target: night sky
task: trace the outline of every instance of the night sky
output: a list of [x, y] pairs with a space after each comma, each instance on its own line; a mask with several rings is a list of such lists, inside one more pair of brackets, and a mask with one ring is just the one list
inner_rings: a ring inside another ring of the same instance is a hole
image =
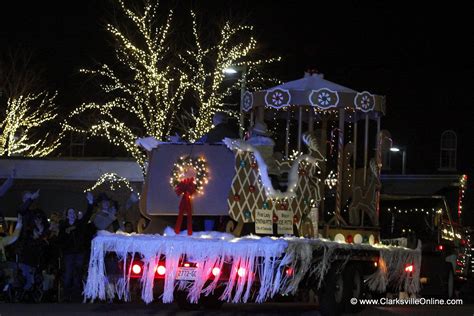
[[[365, 90], [387, 96], [387, 115], [382, 122], [382, 127], [390, 131], [396, 144], [407, 147], [407, 172], [428, 173], [435, 171], [439, 163], [439, 140], [442, 130], [451, 129], [458, 133], [458, 170], [473, 175], [474, 150], [473, 146], [474, 88], [473, 50], [474, 28], [472, 21], [473, 4], [435, 3], [422, 7], [414, 7], [408, 3], [388, 1], [354, 1], [340, 2], [328, 1], [328, 5], [320, 1], [255, 1], [201, 1], [192, 3], [198, 14], [208, 21], [230, 15], [245, 19], [254, 26], [261, 50], [270, 55], [283, 57], [282, 62], [273, 69], [279, 79], [286, 81], [300, 78], [307, 67], [315, 67], [330, 80], [357, 90]], [[78, 73], [78, 69], [114, 59], [109, 37], [104, 30], [105, 21], [113, 15], [114, 9], [113, 1], [33, 1], [17, 0], [3, 3], [0, 13], [0, 30], [1, 48], [21, 45], [34, 51], [37, 62], [45, 68], [49, 87], [60, 91], [60, 107], [67, 110], [90, 98], [84, 84], [86, 78]], [[174, 2], [160, 1], [164, 4], [176, 7], [176, 20], [188, 19], [187, 9], [191, 1]]]

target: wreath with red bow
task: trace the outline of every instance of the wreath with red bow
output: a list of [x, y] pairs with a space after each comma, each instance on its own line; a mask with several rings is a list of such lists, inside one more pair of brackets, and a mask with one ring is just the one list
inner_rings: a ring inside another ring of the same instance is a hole
[[208, 174], [207, 165], [205, 159], [201, 157], [197, 158], [194, 158], [190, 156], [181, 156], [175, 165], [174, 165], [171, 178], [170, 183], [177, 195], [182, 197], [179, 206], [179, 213], [175, 227], [175, 232], [178, 234], [180, 230], [184, 214], [187, 214], [187, 225], [188, 235], [192, 235], [192, 209], [191, 196], [197, 192], [202, 193], [203, 186], [208, 182], [207, 178]]
[[196, 193], [202, 193], [204, 185], [208, 183], [208, 169], [206, 161], [203, 157], [194, 158], [188, 155], [180, 157], [174, 165], [170, 181], [170, 184], [175, 191], [181, 191], [181, 193], [175, 192], [179, 195], [187, 191], [192, 194]]

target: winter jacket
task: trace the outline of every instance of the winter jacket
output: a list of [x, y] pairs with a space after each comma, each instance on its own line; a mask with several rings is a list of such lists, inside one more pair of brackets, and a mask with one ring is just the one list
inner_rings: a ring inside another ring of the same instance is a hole
[[88, 228], [88, 222], [92, 214], [93, 204], [88, 204], [87, 211], [81, 219], [76, 219], [74, 223], [71, 225], [68, 220], [63, 221], [60, 226], [60, 230], [58, 238], [63, 254], [69, 254], [84, 253], [88, 248], [87, 243], [89, 239], [88, 237], [89, 233]]
[[48, 244], [47, 237], [47, 228], [45, 228], [42, 234], [36, 239], [33, 234], [33, 230], [28, 230], [30, 231], [20, 238], [21, 240], [19, 243], [19, 262], [33, 267], [36, 267], [44, 263], [44, 256], [45, 250]]
[[[19, 212], [22, 216], [23, 220], [23, 227], [18, 242], [17, 252], [19, 256], [19, 263], [26, 264], [35, 267], [43, 263], [45, 249], [48, 244], [49, 227], [45, 213], [39, 209], [29, 209], [32, 200], [28, 199], [23, 205]], [[35, 220], [38, 217], [42, 219], [43, 229], [40, 236], [35, 237], [34, 233], [36, 229]]]

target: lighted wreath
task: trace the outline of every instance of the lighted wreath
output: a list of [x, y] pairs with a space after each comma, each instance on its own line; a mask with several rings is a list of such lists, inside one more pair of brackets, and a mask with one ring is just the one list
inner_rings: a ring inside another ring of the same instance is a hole
[[188, 155], [184, 156], [181, 156], [174, 165], [171, 176], [170, 180], [170, 184], [175, 190], [184, 182], [194, 185], [194, 190], [198, 193], [202, 193], [203, 187], [208, 181], [208, 167], [205, 159], [201, 157], [194, 158]]

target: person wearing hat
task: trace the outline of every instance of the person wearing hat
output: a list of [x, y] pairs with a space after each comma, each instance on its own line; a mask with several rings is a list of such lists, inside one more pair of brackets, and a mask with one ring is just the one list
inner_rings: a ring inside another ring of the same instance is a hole
[[205, 135], [199, 140], [199, 142], [210, 143], [217, 143], [221, 142], [225, 138], [239, 138], [237, 131], [230, 125], [228, 121], [228, 117], [227, 113], [223, 112], [216, 112], [213, 117], [213, 128]]
[[105, 193], [101, 193], [98, 197], [97, 201], [100, 209], [96, 213], [92, 218], [92, 221], [97, 230], [107, 230], [110, 232], [116, 232], [119, 228], [123, 230], [122, 223], [120, 223], [118, 219], [117, 214], [119, 207], [118, 202], [110, 199]]
[[268, 130], [266, 123], [257, 120], [250, 130], [250, 136], [247, 142], [258, 150], [264, 161], [267, 166], [267, 172], [270, 178], [272, 185], [275, 190], [281, 189], [279, 181], [280, 174], [278, 166], [274, 157], [274, 149], [275, 143], [271, 137], [270, 138], [271, 134]]

